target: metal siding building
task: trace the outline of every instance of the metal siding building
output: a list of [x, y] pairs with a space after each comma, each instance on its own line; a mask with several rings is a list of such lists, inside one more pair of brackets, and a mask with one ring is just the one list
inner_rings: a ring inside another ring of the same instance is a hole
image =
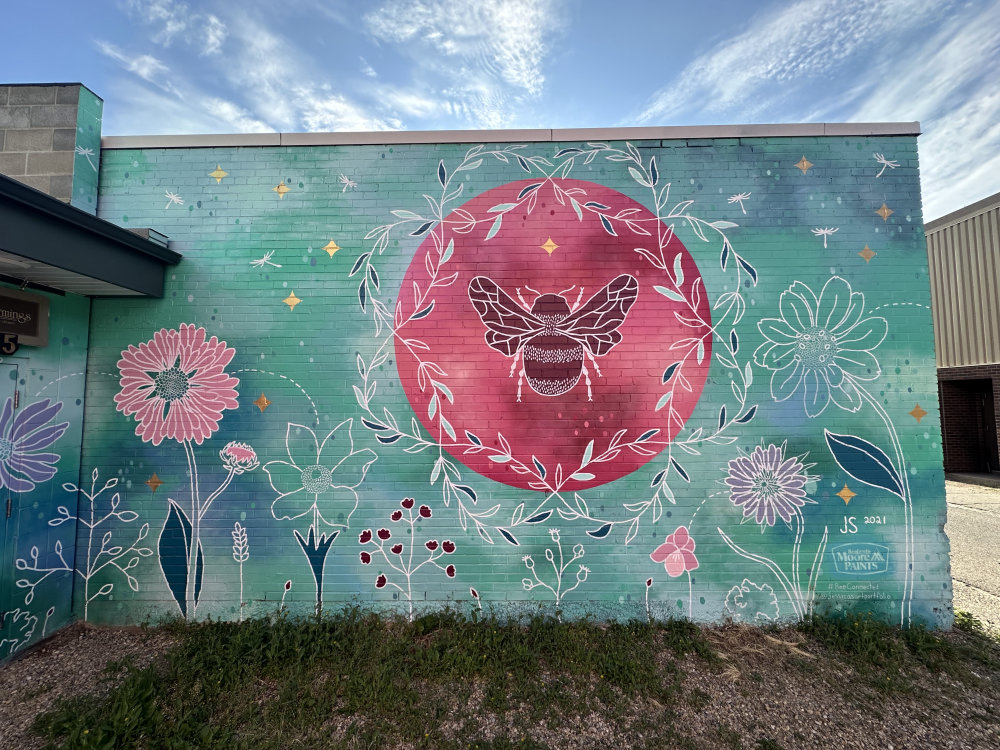
[[985, 199], [929, 223], [925, 227], [927, 241], [942, 418], [945, 471], [1000, 471], [997, 430], [1000, 419], [1000, 265], [1000, 192]]

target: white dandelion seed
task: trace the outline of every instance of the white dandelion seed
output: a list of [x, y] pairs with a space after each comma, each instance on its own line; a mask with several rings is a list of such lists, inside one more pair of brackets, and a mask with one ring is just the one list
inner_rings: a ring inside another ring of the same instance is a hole
[[739, 204], [744, 215], [747, 213], [743, 204], [743, 201], [748, 199], [752, 194], [749, 192], [742, 192], [732, 196], [728, 200], [729, 204], [737, 203]]
[[827, 238], [838, 231], [839, 231], [839, 228], [815, 228], [811, 230], [814, 235], [823, 237], [824, 245], [824, 249], [828, 248], [827, 247]]
[[184, 205], [184, 199], [178, 194], [174, 193], [170, 191], [166, 191], [165, 196], [168, 200], [168, 201], [164, 209], [168, 209], [171, 204]]
[[353, 190], [357, 188], [357, 182], [349, 178], [346, 175], [342, 174], [339, 177], [339, 181], [343, 186], [342, 193], [345, 192], [349, 189]]
[[895, 169], [900, 165], [897, 161], [886, 159], [882, 153], [874, 153], [873, 156], [878, 163], [882, 165], [881, 170], [877, 173], [876, 178], [881, 177], [886, 168]]
[[95, 155], [94, 150], [88, 147], [76, 146], [75, 149], [75, 153], [78, 155], [82, 155], [86, 157], [88, 162], [95, 171], [97, 171], [97, 167], [92, 160], [91, 157]]
[[281, 265], [270, 261], [275, 251], [268, 251], [262, 258], [250, 261], [251, 266], [261, 268], [265, 265], [269, 265], [277, 268], [281, 268]]

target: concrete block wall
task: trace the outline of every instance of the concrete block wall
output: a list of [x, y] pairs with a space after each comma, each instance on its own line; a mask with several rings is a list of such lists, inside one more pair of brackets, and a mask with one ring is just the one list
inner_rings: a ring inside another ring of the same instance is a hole
[[[96, 213], [96, 179], [100, 149], [101, 100], [80, 84], [48, 85], [0, 85], [0, 172], [65, 202], [71, 202], [91, 213]], [[76, 167], [90, 166], [94, 174], [90, 176]]]
[[115, 148], [102, 154], [100, 216], [127, 226], [154, 226], [184, 255], [161, 300], [96, 300], [93, 313], [83, 465], [118, 478], [123, 503], [150, 527], [150, 554], [131, 571], [136, 583], [90, 605], [90, 619], [120, 624], [173, 615], [236, 619], [288, 609], [299, 615], [354, 603], [407, 616], [445, 605], [515, 615], [540, 611], [618, 619], [681, 616], [710, 622], [793, 620], [813, 612], [870, 611], [892, 623], [951, 624], [951, 597], [939, 420], [915, 136], [845, 131], [838, 134], [566, 140], [348, 144], [234, 145]]

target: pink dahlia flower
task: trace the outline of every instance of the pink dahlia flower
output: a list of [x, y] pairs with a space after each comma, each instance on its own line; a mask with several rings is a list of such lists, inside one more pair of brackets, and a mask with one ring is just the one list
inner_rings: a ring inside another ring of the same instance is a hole
[[665, 542], [649, 555], [654, 562], [663, 563], [666, 571], [672, 577], [677, 577], [683, 574], [697, 569], [699, 564], [694, 554], [695, 541], [690, 537], [686, 526], [678, 526], [674, 533], [667, 536]]
[[134, 433], [144, 441], [158, 446], [166, 437], [177, 441], [194, 440], [199, 445], [216, 431], [224, 409], [238, 408], [238, 379], [227, 374], [224, 370], [236, 352], [214, 336], [206, 341], [206, 331], [191, 324], [181, 324], [179, 330], [160, 329], [151, 340], [123, 351], [119, 363], [121, 391], [114, 397], [118, 410], [126, 415], [135, 415], [138, 424]]

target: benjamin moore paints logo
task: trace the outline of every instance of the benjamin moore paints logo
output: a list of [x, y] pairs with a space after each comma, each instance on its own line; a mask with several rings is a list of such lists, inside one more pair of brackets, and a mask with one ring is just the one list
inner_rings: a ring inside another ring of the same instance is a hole
[[837, 546], [831, 550], [837, 572], [849, 575], [873, 575], [884, 574], [888, 572], [888, 548], [884, 545], [851, 543]]

